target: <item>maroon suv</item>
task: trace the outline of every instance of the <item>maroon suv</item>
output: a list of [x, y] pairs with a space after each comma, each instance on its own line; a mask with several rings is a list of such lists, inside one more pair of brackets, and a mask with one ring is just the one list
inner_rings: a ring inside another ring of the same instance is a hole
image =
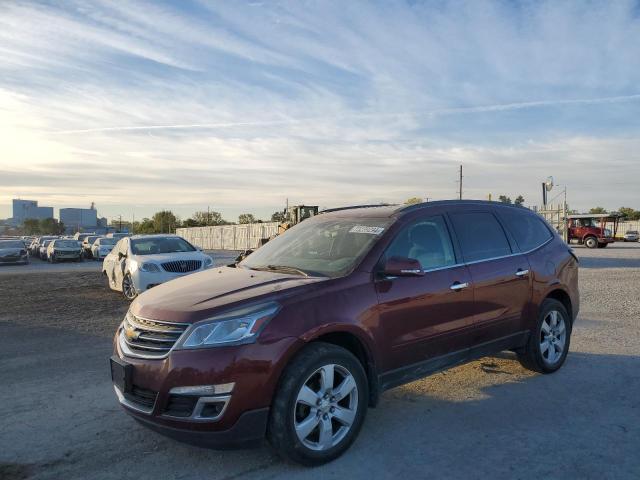
[[347, 449], [359, 432], [368, 406], [375, 406], [382, 392], [439, 370], [506, 349], [514, 350], [525, 367], [544, 373], [556, 371], [564, 362], [568, 351], [572, 326], [579, 308], [577, 259], [553, 230], [538, 216], [527, 209], [480, 201], [442, 201], [409, 206], [355, 207], [328, 211], [305, 221], [265, 245], [234, 267], [222, 267], [184, 277], [153, 288], [136, 298], [115, 336], [111, 369], [116, 395], [126, 411], [142, 424], [172, 437], [200, 445], [233, 446], [266, 438], [282, 455], [304, 464], [319, 464], [335, 458]]

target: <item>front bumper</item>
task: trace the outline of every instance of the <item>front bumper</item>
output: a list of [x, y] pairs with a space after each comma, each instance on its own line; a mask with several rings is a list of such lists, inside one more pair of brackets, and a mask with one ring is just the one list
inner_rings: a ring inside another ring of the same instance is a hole
[[139, 416], [134, 416], [135, 420], [144, 426], [163, 435], [181, 442], [201, 447], [206, 447], [218, 449], [226, 449], [244, 447], [259, 444], [265, 436], [269, 413], [269, 408], [262, 408], [243, 413], [232, 427], [223, 431], [196, 431], [171, 427], [159, 424]]
[[[295, 343], [301, 341], [295, 338], [287, 338], [265, 344], [258, 343], [238, 346], [171, 351], [167, 357], [159, 359], [148, 359], [125, 356], [120, 346], [118, 332], [114, 340], [114, 356], [132, 366], [131, 387], [140, 397], [140, 403], [133, 395], [126, 398], [114, 384], [119, 402], [126, 412], [144, 425], [160, 433], [187, 443], [218, 448], [241, 446], [261, 440], [264, 436], [272, 397], [281, 371]], [[209, 401], [218, 400], [225, 403], [216, 419], [201, 418], [188, 413], [181, 417], [175, 417], [175, 406], [183, 399], [170, 392], [174, 388], [201, 385], [219, 385], [235, 383], [232, 393], [205, 398]]]
[[607, 244], [610, 243], [614, 243], [615, 241], [615, 239], [611, 237], [598, 237], [598, 242], [601, 243]]
[[28, 263], [28, 255], [13, 255], [11, 256], [6, 256], [0, 257], [0, 264], [19, 264], [24, 263], [24, 264]]

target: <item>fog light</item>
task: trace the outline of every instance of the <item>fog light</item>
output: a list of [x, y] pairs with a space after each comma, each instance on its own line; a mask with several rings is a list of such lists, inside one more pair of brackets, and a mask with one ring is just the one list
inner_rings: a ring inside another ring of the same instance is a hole
[[169, 393], [177, 395], [192, 395], [203, 396], [225, 394], [232, 393], [235, 383], [230, 383], [215, 385], [189, 386], [172, 388]]

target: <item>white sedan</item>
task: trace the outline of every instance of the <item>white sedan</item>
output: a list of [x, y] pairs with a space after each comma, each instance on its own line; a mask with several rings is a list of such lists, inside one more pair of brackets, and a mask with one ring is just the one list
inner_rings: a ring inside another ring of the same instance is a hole
[[127, 299], [132, 300], [139, 294], [155, 286], [170, 280], [192, 273], [205, 270], [213, 266], [213, 261], [211, 257], [205, 254], [181, 237], [174, 235], [138, 235], [127, 238], [121, 238], [104, 260], [102, 270], [108, 284], [111, 289], [122, 292]]
[[91, 250], [92, 258], [96, 260], [100, 260], [104, 258], [109, 254], [116, 244], [118, 240], [117, 238], [97, 237], [91, 246]]

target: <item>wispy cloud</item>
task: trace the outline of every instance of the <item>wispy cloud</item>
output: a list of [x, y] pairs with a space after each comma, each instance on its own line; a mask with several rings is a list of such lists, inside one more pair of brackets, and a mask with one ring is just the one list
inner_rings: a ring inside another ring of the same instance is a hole
[[[595, 4], [582, 2], [379, 2], [259, 3], [189, 2], [84, 2], [71, 0], [60, 4], [0, 3], [0, 204], [7, 204], [12, 195], [31, 196], [58, 204], [87, 203], [95, 198], [104, 212], [144, 203], [147, 214], [157, 206], [212, 204], [232, 212], [252, 207], [263, 215], [286, 198], [328, 204], [382, 199], [395, 202], [412, 195], [447, 198], [455, 192], [455, 168], [460, 161], [467, 165], [468, 194], [521, 193], [533, 201], [537, 194], [537, 179], [551, 174], [573, 186], [571, 201], [579, 208], [601, 203], [610, 208], [636, 201], [632, 187], [608, 188], [640, 174], [638, 105], [640, 78], [640, 23], [634, 1]], [[583, 189], [597, 176], [604, 188]], [[613, 161], [620, 169], [605, 169]]]

